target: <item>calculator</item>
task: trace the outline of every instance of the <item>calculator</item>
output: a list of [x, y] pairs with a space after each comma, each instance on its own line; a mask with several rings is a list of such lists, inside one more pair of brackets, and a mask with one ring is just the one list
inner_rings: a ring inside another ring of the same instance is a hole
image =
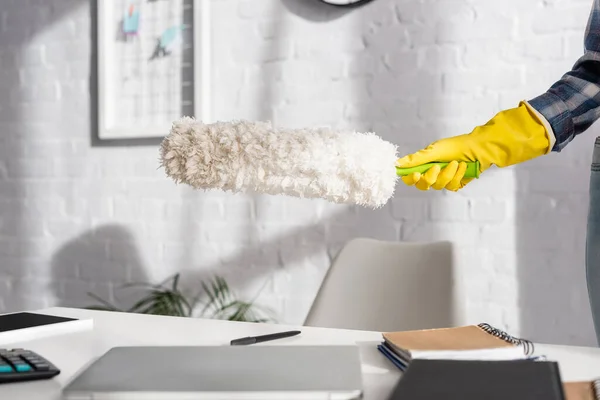
[[30, 350], [24, 349], [6, 349], [0, 348], [0, 384], [5, 383], [45, 379], [49, 379], [59, 374], [60, 370], [47, 360], [38, 354]]

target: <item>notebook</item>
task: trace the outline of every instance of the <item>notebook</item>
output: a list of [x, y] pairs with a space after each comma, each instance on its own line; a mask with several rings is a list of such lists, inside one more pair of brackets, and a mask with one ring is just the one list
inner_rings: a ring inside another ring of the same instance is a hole
[[398, 381], [387, 400], [430, 400], [449, 399], [472, 400], [565, 400], [564, 391], [557, 362], [535, 362], [527, 360], [492, 361], [470, 360], [428, 360], [418, 359], [412, 361], [410, 366]]
[[593, 381], [566, 382], [563, 386], [564, 386], [565, 398], [567, 400], [600, 400], [600, 378]]
[[412, 359], [445, 359], [468, 360], [509, 360], [528, 359], [545, 360], [542, 356], [532, 357], [534, 347], [531, 341], [512, 337], [505, 332], [495, 328], [488, 324], [483, 324], [457, 327], [382, 333], [384, 340], [378, 347], [379, 351], [400, 369], [405, 370]]

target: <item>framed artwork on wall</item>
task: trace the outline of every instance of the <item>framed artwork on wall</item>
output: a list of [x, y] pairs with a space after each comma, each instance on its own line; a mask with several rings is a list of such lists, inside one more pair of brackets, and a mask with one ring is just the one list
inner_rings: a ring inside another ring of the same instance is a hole
[[173, 121], [183, 116], [192, 116], [205, 122], [209, 119], [210, 52], [209, 0], [96, 0], [97, 9], [96, 104], [97, 134], [99, 140], [139, 139], [144, 138], [161, 138], [168, 134]]

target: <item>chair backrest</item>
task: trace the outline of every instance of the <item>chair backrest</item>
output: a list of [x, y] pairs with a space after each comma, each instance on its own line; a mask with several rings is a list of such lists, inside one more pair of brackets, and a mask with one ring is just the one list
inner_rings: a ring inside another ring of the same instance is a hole
[[425, 243], [388, 242], [363, 238], [358, 238], [347, 243], [333, 262], [323, 281], [305, 321], [305, 325], [334, 328], [381, 331], [389, 331], [436, 328], [452, 326], [454, 297], [453, 253], [451, 243], [445, 241]]

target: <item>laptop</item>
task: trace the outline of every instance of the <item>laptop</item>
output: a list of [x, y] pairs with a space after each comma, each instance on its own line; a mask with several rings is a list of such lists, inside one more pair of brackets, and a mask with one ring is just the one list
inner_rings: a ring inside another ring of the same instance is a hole
[[335, 346], [306, 346], [259, 345], [253, 346], [167, 346], [114, 347], [79, 373], [63, 390], [63, 400], [114, 400], [137, 399], [141, 400], [258, 399], [264, 400], [275, 399], [327, 399], [344, 400], [360, 398], [363, 392], [360, 357], [358, 347], [349, 345]]

